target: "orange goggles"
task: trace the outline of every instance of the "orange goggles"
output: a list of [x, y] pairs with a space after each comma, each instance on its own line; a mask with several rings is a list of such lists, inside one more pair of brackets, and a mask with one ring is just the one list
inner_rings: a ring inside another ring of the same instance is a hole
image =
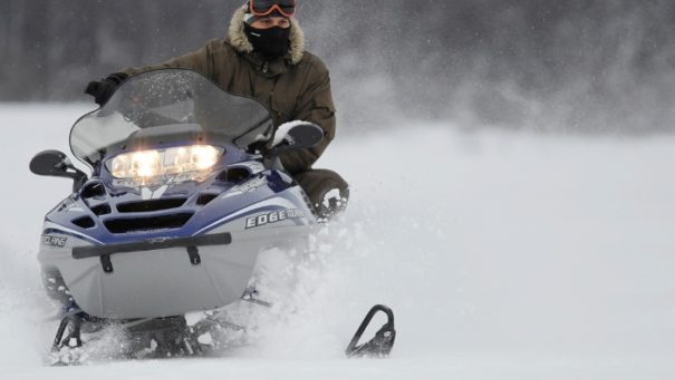
[[254, 16], [261, 17], [268, 16], [276, 11], [284, 17], [289, 18], [295, 14], [296, 10], [296, 0], [249, 0], [250, 11]]

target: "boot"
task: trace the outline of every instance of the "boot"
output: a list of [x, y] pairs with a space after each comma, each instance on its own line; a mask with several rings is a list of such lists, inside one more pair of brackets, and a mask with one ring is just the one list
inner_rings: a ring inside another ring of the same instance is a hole
[[300, 185], [307, 194], [318, 216], [321, 221], [328, 221], [346, 210], [349, 198], [349, 187], [346, 181], [339, 175], [333, 171], [320, 169], [321, 170], [312, 170], [297, 174], [295, 177]]

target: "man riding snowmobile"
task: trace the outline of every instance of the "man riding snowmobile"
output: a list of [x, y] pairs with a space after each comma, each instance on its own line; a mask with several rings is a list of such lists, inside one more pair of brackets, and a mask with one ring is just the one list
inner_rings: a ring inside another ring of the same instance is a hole
[[323, 129], [325, 138], [317, 147], [285, 153], [280, 158], [284, 167], [298, 182], [308, 195], [320, 218], [326, 219], [345, 208], [349, 195], [348, 183], [334, 171], [311, 169], [313, 165], [323, 153], [335, 136], [336, 123], [335, 108], [331, 92], [329, 73], [325, 65], [318, 57], [304, 50], [304, 34], [296, 18], [296, 0], [251, 0], [234, 12], [227, 37], [210, 41], [201, 49], [167, 61], [159, 65], [139, 68], [129, 68], [113, 74], [102, 80], [90, 82], [85, 92], [93, 96], [99, 105], [105, 104], [119, 85], [129, 77], [143, 72], [164, 68], [192, 69], [210, 79], [231, 94], [253, 98], [264, 105], [270, 110], [276, 127], [293, 120], [300, 120], [315, 123]]
[[[162, 352], [192, 355], [202, 344], [202, 332], [231, 326], [218, 310], [243, 300], [256, 302], [249, 283], [261, 250], [307, 240], [310, 228], [345, 208], [349, 193], [347, 183], [333, 171], [311, 169], [335, 135], [335, 113], [327, 68], [316, 56], [304, 51], [303, 34], [295, 18], [296, 0], [252, 0], [234, 13], [227, 38], [210, 41], [202, 49], [155, 66], [131, 68], [90, 83], [86, 90], [102, 107], [80, 118], [71, 129], [70, 144], [74, 155], [93, 170], [90, 177], [73, 165], [64, 153], [51, 150], [38, 153], [29, 164], [33, 174], [73, 178], [73, 193], [45, 216], [39, 254], [44, 284], [51, 297], [63, 304], [63, 315], [52, 348], [56, 365], [80, 362], [78, 350], [108, 326], [123, 329], [131, 337], [131, 352], [153, 342]], [[377, 304], [366, 316], [344, 353], [351, 357], [389, 355], [396, 336], [392, 310]], [[360, 341], [377, 313], [386, 313], [387, 323], [365, 344]], [[184, 313], [207, 311], [206, 318], [191, 325]], [[205, 138], [213, 145], [203, 145]]]

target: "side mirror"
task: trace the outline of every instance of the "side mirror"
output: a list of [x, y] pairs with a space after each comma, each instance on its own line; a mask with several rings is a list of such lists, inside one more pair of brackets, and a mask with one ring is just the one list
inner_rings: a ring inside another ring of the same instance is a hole
[[30, 162], [30, 169], [32, 173], [42, 176], [52, 176], [70, 178], [74, 180], [73, 191], [77, 190], [86, 182], [87, 178], [86, 174], [74, 167], [66, 155], [60, 151], [52, 150], [48, 150], [37, 154]]
[[324, 136], [323, 130], [317, 125], [313, 123], [304, 121], [292, 121], [281, 125], [275, 133], [271, 146], [271, 153], [274, 157], [285, 151], [310, 148], [316, 146], [323, 140]]

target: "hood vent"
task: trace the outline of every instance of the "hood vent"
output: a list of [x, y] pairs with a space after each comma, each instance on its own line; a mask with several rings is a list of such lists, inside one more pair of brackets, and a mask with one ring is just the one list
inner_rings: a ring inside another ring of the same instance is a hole
[[87, 199], [105, 199], [106, 195], [106, 191], [104, 185], [99, 182], [95, 182], [86, 186], [81, 192], [82, 198]]
[[177, 229], [183, 227], [190, 219], [194, 215], [191, 213], [180, 213], [178, 214], [166, 215], [162, 216], [127, 219], [114, 219], [105, 222], [105, 227], [112, 233], [119, 234], [137, 232], [144, 232], [171, 229]]
[[89, 216], [85, 216], [72, 220], [72, 223], [77, 226], [84, 229], [88, 229], [92, 228], [96, 225], [95, 224], [94, 220], [90, 217]]
[[226, 171], [224, 171], [218, 175], [217, 180], [222, 182], [239, 183], [250, 178], [252, 175], [249, 169], [238, 167], [230, 168]]
[[112, 212], [111, 207], [107, 204], [101, 204], [90, 208], [92, 209], [91, 210], [94, 214], [98, 216], [107, 215], [111, 213]]
[[185, 198], [176, 198], [172, 199], [161, 199], [126, 203], [117, 205], [117, 210], [121, 213], [140, 213], [161, 211], [176, 208], [183, 206], [187, 199]]
[[202, 195], [201, 193], [197, 201], [197, 205], [201, 206], [205, 206], [214, 200], [218, 197], [218, 194], [203, 193]]

